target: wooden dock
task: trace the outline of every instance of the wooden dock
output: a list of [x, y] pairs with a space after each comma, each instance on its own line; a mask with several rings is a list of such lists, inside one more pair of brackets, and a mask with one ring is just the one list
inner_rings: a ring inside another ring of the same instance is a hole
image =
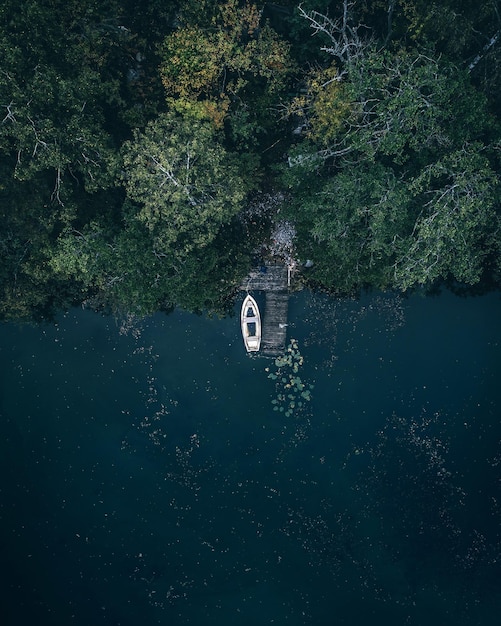
[[261, 351], [263, 355], [273, 357], [281, 355], [285, 352], [287, 329], [288, 307], [288, 302], [289, 296], [287, 292], [270, 291], [265, 294], [266, 296], [264, 318], [262, 329]]
[[254, 291], [262, 291], [269, 292], [274, 291], [283, 292], [287, 292], [288, 286], [288, 274], [286, 265], [281, 263], [276, 263], [272, 264], [267, 264], [258, 269], [252, 271], [241, 285], [241, 290]]
[[240, 288], [248, 292], [261, 291], [265, 293], [265, 308], [262, 316], [262, 334], [260, 355], [272, 357], [282, 355], [285, 351], [286, 343], [289, 295], [288, 290], [288, 270], [286, 265], [282, 263], [270, 263], [257, 270], [251, 272]]

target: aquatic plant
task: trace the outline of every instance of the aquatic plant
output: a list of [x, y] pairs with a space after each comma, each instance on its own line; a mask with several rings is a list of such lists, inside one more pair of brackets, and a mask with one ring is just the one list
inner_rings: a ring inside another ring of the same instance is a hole
[[314, 386], [310, 383], [303, 381], [299, 374], [300, 369], [304, 362], [304, 359], [299, 349], [297, 340], [291, 338], [285, 354], [276, 358], [274, 362], [276, 369], [271, 372], [269, 367], [265, 368], [270, 379], [276, 381], [277, 396], [272, 400], [274, 410], [282, 412], [288, 417], [292, 415], [296, 411], [302, 409], [305, 403], [311, 401], [311, 391]]

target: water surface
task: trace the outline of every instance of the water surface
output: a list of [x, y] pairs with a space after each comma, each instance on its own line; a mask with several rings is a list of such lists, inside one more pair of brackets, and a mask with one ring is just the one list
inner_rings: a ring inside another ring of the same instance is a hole
[[[245, 355], [237, 317], [217, 321], [177, 311], [168, 316], [159, 315], [128, 328], [114, 320], [78, 309], [61, 316], [54, 325], [35, 327], [0, 326], [0, 448], [0, 518], [4, 578], [0, 617], [5, 626], [32, 623], [44, 625], [231, 624], [349, 625], [358, 624], [411, 625], [496, 624], [501, 607], [500, 580], [501, 431], [500, 414], [501, 297], [497, 294], [465, 299], [446, 293], [430, 298], [376, 294], [346, 301], [303, 292], [291, 298], [288, 337], [298, 340], [297, 373], [288, 366], [276, 367], [273, 361]], [[290, 374], [301, 381], [289, 388]]]

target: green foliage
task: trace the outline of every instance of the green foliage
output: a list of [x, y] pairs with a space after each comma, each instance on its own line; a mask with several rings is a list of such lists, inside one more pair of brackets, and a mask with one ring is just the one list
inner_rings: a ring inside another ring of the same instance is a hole
[[206, 245], [195, 254], [186, 255], [174, 249], [168, 253], [159, 253], [150, 232], [137, 220], [132, 218], [120, 229], [114, 229], [103, 222], [92, 222], [79, 231], [67, 229], [60, 234], [49, 263], [50, 268], [61, 281], [71, 281], [76, 284], [84, 286], [95, 304], [123, 315], [131, 313], [140, 316], [151, 314], [160, 309], [167, 310], [177, 305], [191, 311], [208, 311], [216, 313], [226, 313], [229, 306], [228, 296], [242, 279], [249, 262], [250, 251], [247, 247], [243, 232], [234, 224], [223, 228], [211, 243]]
[[413, 176], [396, 176], [394, 170], [379, 163], [365, 162], [342, 168], [334, 177], [318, 180], [317, 186], [306, 189], [289, 209], [290, 217], [295, 216], [299, 240], [299, 251], [303, 258], [313, 259], [315, 264], [310, 274], [311, 279], [337, 291], [352, 292], [367, 286], [407, 289], [417, 285], [430, 284], [439, 279], [453, 278], [463, 283], [474, 284], [481, 280], [487, 259], [493, 255], [497, 231], [500, 187], [498, 179], [481, 144], [471, 143], [425, 166]]
[[365, 162], [346, 167], [334, 177], [324, 180], [320, 179], [315, 187], [296, 198], [296, 202], [289, 210], [291, 217], [295, 214], [301, 257], [315, 260], [310, 275], [312, 279], [340, 292], [352, 292], [370, 284], [383, 289], [391, 285], [391, 268], [398, 250], [400, 237], [413, 227], [409, 213], [410, 195], [402, 180], [397, 179], [392, 169], [377, 163]]
[[[3, 1], [0, 6], [0, 233], [0, 318], [5, 319], [37, 319], [71, 303], [85, 301], [126, 313], [144, 314], [179, 305], [191, 310], [226, 311], [233, 290], [247, 271], [252, 248], [261, 243], [268, 214], [242, 225], [241, 213], [259, 185], [289, 198], [284, 217], [296, 224], [298, 254], [315, 262], [308, 275], [313, 283], [333, 291], [354, 291], [365, 286], [405, 289], [446, 279], [474, 285], [490, 272], [496, 281], [501, 278], [501, 236], [499, 207], [501, 52], [497, 35], [496, 3], [410, 0], [359, 0], [347, 6], [327, 0], [260, 4], [244, 0], [144, 0], [140, 12], [131, 0], [47, 0]], [[293, 353], [290, 362], [277, 364], [290, 388], [281, 391], [277, 407], [289, 412], [296, 381]], [[311, 23], [300, 11], [321, 11], [314, 16], [321, 38], [310, 37]]]
[[287, 116], [296, 116], [308, 130], [308, 137], [321, 146], [328, 146], [339, 134], [352, 115], [352, 94], [341, 80], [336, 65], [332, 64], [326, 68], [315, 68], [309, 71], [306, 78], [306, 86], [302, 94], [294, 98], [287, 112]]
[[48, 264], [52, 241], [59, 228], [74, 217], [75, 207], [69, 204], [52, 206], [44, 177], [38, 176], [28, 184], [13, 180], [9, 175], [9, 165], [0, 163], [0, 178], [2, 185], [0, 192], [0, 253], [2, 261], [0, 265], [0, 319], [15, 320], [28, 320], [52, 315], [57, 308], [75, 301], [82, 295], [74, 284], [66, 284], [53, 275]]
[[442, 277], [452, 277], [457, 281], [469, 284], [478, 283], [482, 275], [485, 260], [491, 252], [489, 241], [491, 229], [497, 224], [496, 211], [499, 195], [499, 182], [487, 159], [482, 153], [482, 146], [467, 144], [460, 150], [455, 151], [425, 168], [411, 183], [415, 204], [421, 207], [411, 234], [404, 243], [404, 251], [395, 264], [395, 285], [404, 289], [415, 284], [428, 284]]
[[[472, 86], [467, 72], [433, 56], [403, 49], [381, 50], [369, 42], [357, 48], [358, 53], [344, 59], [339, 73], [334, 64], [315, 71], [307, 84], [307, 92], [295, 100], [304, 105], [307, 133], [289, 159], [289, 167], [283, 176], [293, 198], [288, 214], [297, 226], [299, 254], [315, 261], [309, 277], [332, 290], [351, 292], [365, 286], [404, 289], [448, 278], [472, 284], [480, 280], [495, 237], [499, 196], [499, 185], [493, 167], [493, 149], [484, 143], [487, 137], [497, 137], [498, 129], [489, 113], [485, 98]], [[339, 34], [329, 21], [334, 49]]]
[[307, 93], [298, 100], [306, 102], [311, 113], [306, 119], [311, 128], [310, 136], [318, 145], [323, 157], [340, 159], [347, 155], [349, 160], [364, 158], [372, 159], [388, 157], [398, 166], [411, 160], [414, 165], [481, 136], [491, 123], [485, 100], [471, 85], [467, 73], [449, 63], [441, 62], [427, 55], [412, 53], [401, 50], [397, 52], [381, 51], [369, 45], [363, 56], [358, 56], [346, 65], [348, 81], [341, 82], [336, 65], [316, 71], [307, 84]]
[[[402, 35], [404, 28], [413, 40], [432, 44], [439, 53], [446, 54], [451, 58], [459, 56], [463, 58], [468, 57], [472, 50], [478, 50], [478, 36], [486, 26], [490, 29], [495, 20], [496, 12], [495, 3], [479, 3], [472, 0], [464, 0], [460, 3], [453, 0], [399, 0], [395, 18], [396, 35]], [[487, 33], [493, 34], [489, 29]]]
[[0, 278], [0, 316], [4, 318], [26, 319], [49, 315], [58, 307], [65, 306], [82, 298], [85, 288], [83, 284], [65, 280], [53, 272], [51, 262], [55, 242], [61, 230], [73, 222], [81, 222], [92, 203], [92, 194], [114, 187], [119, 160], [114, 139], [110, 132], [107, 117], [112, 108], [120, 108], [123, 104], [120, 93], [121, 61], [125, 56], [129, 40], [127, 33], [119, 28], [121, 12], [117, 2], [101, 3], [91, 0], [41, 3], [35, 0], [19, 3], [7, 0], [0, 5], [0, 52], [2, 59], [0, 78], [0, 165], [3, 197], [0, 218], [2, 237], [3, 267]]
[[165, 253], [175, 247], [178, 254], [183, 256], [210, 243], [223, 225], [239, 212], [252, 183], [251, 176], [244, 178], [235, 159], [218, 143], [213, 126], [206, 122], [189, 121], [171, 114], [165, 114], [147, 126], [144, 132], [136, 132], [133, 141], [125, 142], [123, 151], [127, 196], [139, 206], [135, 216], [151, 233], [157, 253]]
[[54, 195], [63, 203], [62, 190], [65, 175], [78, 178], [89, 192], [114, 185], [117, 161], [112, 139], [106, 127], [105, 110], [121, 103], [117, 69], [110, 66], [126, 53], [127, 39], [117, 25], [96, 22], [100, 16], [90, 17], [92, 2], [66, 7], [62, 10], [62, 3], [55, 2], [49, 11], [33, 0], [24, 4], [21, 12], [6, 2], [0, 11], [3, 27], [0, 31], [0, 52], [4, 61], [0, 79], [1, 106], [3, 114], [0, 129], [0, 150], [15, 157], [15, 176], [21, 180], [30, 180], [40, 172], [53, 171]]
[[224, 3], [205, 2], [193, 12], [193, 4], [188, 2], [184, 14], [185, 25], [167, 36], [160, 49], [162, 81], [165, 89], [169, 106], [184, 115], [198, 119], [209, 119], [216, 128], [222, 128], [226, 120], [231, 124], [236, 119], [233, 113], [242, 110], [242, 100], [247, 112], [253, 111], [253, 132], [263, 125], [266, 115], [261, 108], [270, 106], [284, 88], [294, 67], [290, 59], [289, 47], [268, 24], [260, 24], [260, 12], [255, 4], [248, 2], [240, 3], [236, 0], [228, 0]]

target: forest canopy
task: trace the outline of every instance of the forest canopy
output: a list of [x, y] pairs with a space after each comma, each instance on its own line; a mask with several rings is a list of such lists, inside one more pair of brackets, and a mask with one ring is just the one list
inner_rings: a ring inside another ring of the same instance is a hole
[[501, 8], [497, 0], [481, 3], [470, 0], [308, 1], [268, 3], [245, 0], [146, 0], [140, 8], [129, 0], [49, 0], [4, 0], [0, 6], [0, 207], [0, 319], [39, 320], [77, 303], [121, 314], [143, 315], [180, 306], [192, 311], [226, 312], [258, 251], [264, 251], [275, 221], [287, 219], [296, 229], [295, 254], [299, 267], [309, 260], [302, 279], [313, 286], [344, 295], [368, 288], [407, 290], [446, 282], [468, 288], [497, 288], [501, 279], [500, 181]]

